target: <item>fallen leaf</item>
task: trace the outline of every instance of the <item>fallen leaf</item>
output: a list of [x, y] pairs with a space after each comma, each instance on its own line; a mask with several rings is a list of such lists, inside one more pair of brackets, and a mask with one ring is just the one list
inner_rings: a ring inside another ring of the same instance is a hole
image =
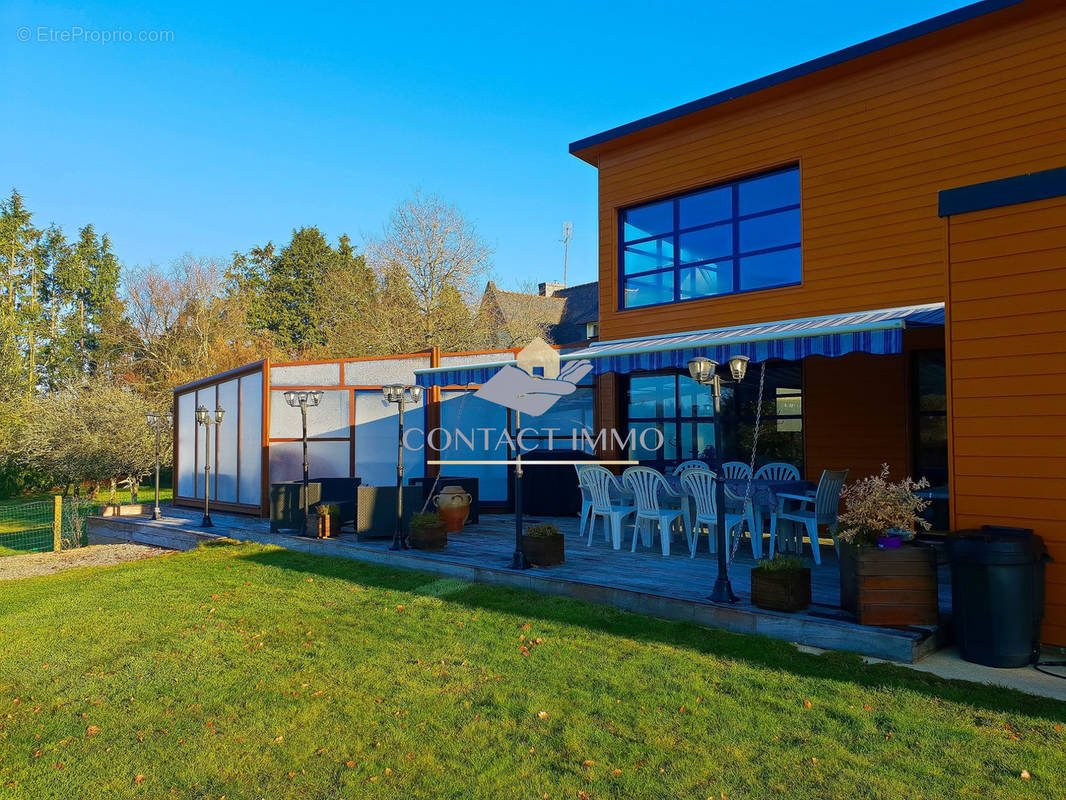
[[91, 725], [86, 728], [86, 736], [91, 737], [100, 732], [102, 730], [97, 726]]
[[585, 760], [582, 764], [583, 767], [589, 767], [597, 763], [593, 760]]
[[350, 760], [346, 762], [346, 766], [350, 768], [351, 768], [355, 767], [356, 763], [352, 760]]
[[139, 774], [135, 777], [134, 782], [135, 784], [139, 784], [143, 782], [145, 780], [145, 776], [141, 774]]
[[541, 719], [547, 719], [549, 715], [548, 712], [542, 710], [538, 712], [538, 717]]
[[812, 708], [812, 704], [810, 700], [806, 699], [803, 702], [804, 707], [809, 709]]
[[284, 738], [284, 736], [283, 735], [279, 735], [274, 739], [274, 743], [279, 743], [283, 742]]
[[1028, 770], [1023, 769], [1020, 774], [1021, 779], [1026, 780], [1030, 780], [1032, 776]]

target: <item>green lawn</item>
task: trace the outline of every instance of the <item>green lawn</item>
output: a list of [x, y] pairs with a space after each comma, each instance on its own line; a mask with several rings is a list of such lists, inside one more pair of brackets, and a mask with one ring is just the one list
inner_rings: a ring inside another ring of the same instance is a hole
[[854, 655], [802, 655], [787, 643], [654, 620], [584, 603], [250, 545], [234, 544], [107, 568], [74, 571], [3, 584], [0, 608], [0, 797], [5, 798], [534, 798], [814, 798], [913, 797], [1038, 798], [1060, 796], [1066, 781], [1066, 705], [1003, 690], [950, 682], [890, 665], [866, 666]]
[[[0, 516], [3, 516], [4, 509], [32, 502], [51, 501], [54, 495], [62, 492], [54, 491], [50, 492], [36, 492], [0, 500]], [[154, 484], [150, 483], [140, 485], [138, 500], [140, 504], [152, 504], [154, 496]], [[127, 489], [117, 489], [116, 496], [119, 504], [127, 504], [131, 502], [131, 491]], [[160, 493], [160, 502], [169, 502], [172, 498], [172, 491], [170, 487], [161, 486]], [[101, 490], [98, 496], [99, 501], [105, 503], [109, 502], [110, 490], [105, 485]], [[83, 489], [83, 496], [87, 494], [87, 489]]]
[[[35, 493], [0, 501], [0, 557], [34, 551], [52, 550], [53, 493]], [[146, 490], [143, 485], [138, 499], [142, 505], [151, 506], [155, 490], [151, 487]], [[131, 492], [127, 489], [117, 491], [117, 501], [121, 504], [131, 503]], [[173, 496], [170, 487], [160, 487], [160, 502], [169, 502]], [[109, 492], [100, 492], [98, 504], [107, 504]], [[71, 501], [64, 498], [65, 507], [69, 510]]]

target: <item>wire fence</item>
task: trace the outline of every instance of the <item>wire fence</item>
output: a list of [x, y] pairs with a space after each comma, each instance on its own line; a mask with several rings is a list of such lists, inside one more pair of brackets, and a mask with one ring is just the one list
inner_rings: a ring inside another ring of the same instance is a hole
[[0, 556], [34, 552], [44, 552], [83, 546], [87, 545], [86, 520], [91, 515], [101, 513], [104, 503], [86, 498], [57, 498], [50, 500], [0, 506]]

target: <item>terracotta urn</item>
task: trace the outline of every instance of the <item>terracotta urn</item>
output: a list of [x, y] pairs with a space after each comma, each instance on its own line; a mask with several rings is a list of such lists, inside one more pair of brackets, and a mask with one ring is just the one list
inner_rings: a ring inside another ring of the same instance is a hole
[[469, 515], [469, 510], [472, 499], [472, 495], [464, 490], [460, 485], [445, 486], [433, 499], [440, 518], [446, 525], [447, 532], [453, 533], [462, 531], [465, 522]]

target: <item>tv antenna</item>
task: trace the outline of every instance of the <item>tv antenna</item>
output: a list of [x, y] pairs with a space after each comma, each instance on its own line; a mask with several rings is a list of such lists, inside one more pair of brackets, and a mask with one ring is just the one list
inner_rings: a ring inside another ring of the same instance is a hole
[[564, 245], [563, 283], [564, 289], [567, 285], [567, 272], [568, 252], [569, 244], [571, 240], [573, 231], [573, 223], [568, 221], [563, 223], [562, 228], [562, 236], [560, 240]]

